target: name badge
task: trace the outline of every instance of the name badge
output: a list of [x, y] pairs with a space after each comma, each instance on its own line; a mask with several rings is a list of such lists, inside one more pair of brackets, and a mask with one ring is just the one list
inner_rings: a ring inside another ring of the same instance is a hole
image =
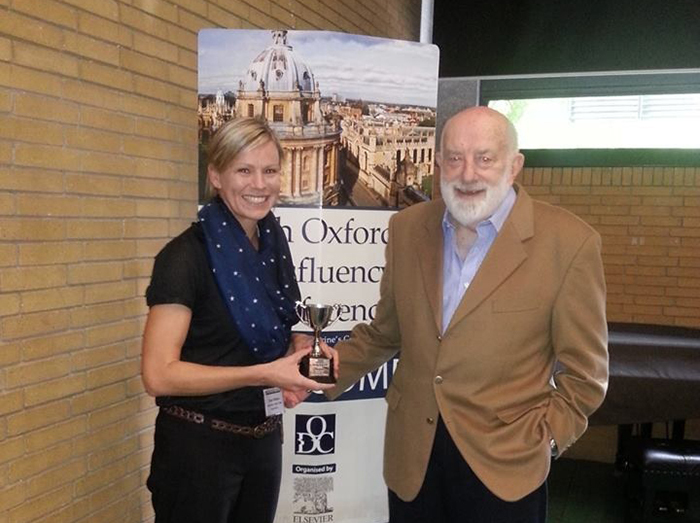
[[265, 410], [266, 416], [272, 416], [284, 414], [284, 406], [283, 397], [281, 389], [277, 387], [264, 389], [263, 391]]

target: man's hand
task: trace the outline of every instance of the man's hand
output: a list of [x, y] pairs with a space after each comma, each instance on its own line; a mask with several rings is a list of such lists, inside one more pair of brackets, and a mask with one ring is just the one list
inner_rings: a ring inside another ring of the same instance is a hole
[[282, 390], [283, 398], [285, 407], [290, 409], [295, 407], [304, 401], [310, 395], [310, 391], [306, 390], [300, 390], [296, 391], [288, 390]]

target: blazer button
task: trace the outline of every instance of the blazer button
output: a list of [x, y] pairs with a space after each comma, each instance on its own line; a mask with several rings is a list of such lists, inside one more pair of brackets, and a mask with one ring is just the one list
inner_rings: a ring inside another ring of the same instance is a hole
[[426, 420], [427, 423], [431, 425], [434, 424], [435, 421], [434, 418], [430, 417], [429, 416]]
[[439, 375], [434, 378], [434, 383], [438, 385], [442, 383], [443, 383], [443, 377]]
[[437, 339], [440, 343], [443, 339], [441, 335], [437, 335]]

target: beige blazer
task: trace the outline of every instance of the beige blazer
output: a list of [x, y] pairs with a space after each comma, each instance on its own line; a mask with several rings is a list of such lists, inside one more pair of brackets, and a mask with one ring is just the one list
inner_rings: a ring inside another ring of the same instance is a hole
[[550, 436], [562, 452], [586, 430], [588, 416], [601, 404], [607, 387], [608, 369], [605, 287], [600, 236], [582, 220], [562, 209], [531, 199], [522, 187], [515, 186], [518, 195], [514, 206], [445, 332], [441, 334], [442, 282], [442, 218], [445, 206], [440, 199], [411, 207], [394, 215], [390, 221], [385, 271], [381, 283], [381, 295], [373, 323], [355, 326], [350, 340], [338, 344], [341, 378], [331, 398], [399, 352], [399, 363], [385, 398], [388, 404], [385, 439], [384, 477], [389, 488], [405, 501], [413, 500], [419, 492], [427, 467], [438, 416], [442, 416], [448, 431], [466, 461], [486, 486], [501, 499], [512, 501], [523, 497], [545, 482], [550, 466]]

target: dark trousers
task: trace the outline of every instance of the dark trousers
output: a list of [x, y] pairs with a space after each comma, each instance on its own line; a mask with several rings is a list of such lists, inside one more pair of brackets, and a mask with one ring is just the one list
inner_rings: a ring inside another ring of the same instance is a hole
[[272, 523], [276, 511], [281, 475], [281, 436], [279, 430], [259, 439], [214, 430], [208, 427], [173, 418], [161, 412], [156, 419], [155, 444], [147, 486], [151, 492], [157, 523]]
[[394, 492], [389, 491], [389, 501], [390, 523], [542, 523], [546, 522], [547, 502], [547, 490], [546, 483], [527, 496], [515, 502], [503, 501], [488, 490], [477, 477], [463, 458], [451, 438], [441, 418], [438, 423], [436, 435], [425, 479], [418, 496], [411, 502], [402, 501]]

